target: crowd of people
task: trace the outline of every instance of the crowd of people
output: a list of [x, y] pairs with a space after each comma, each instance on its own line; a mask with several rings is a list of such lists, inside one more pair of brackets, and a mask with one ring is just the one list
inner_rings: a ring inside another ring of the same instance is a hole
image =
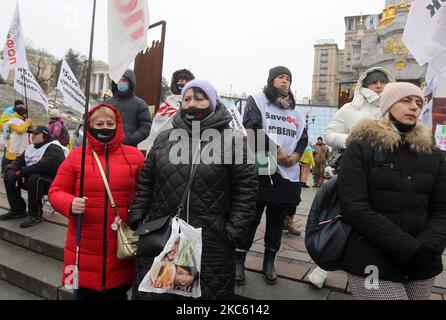
[[[113, 97], [89, 111], [86, 131], [86, 160], [82, 163], [82, 130], [67, 144], [64, 132], [64, 122], [59, 110], [51, 110], [49, 126], [35, 126], [29, 118], [23, 102], [19, 101], [5, 114], [4, 133], [7, 143], [1, 169], [11, 210], [0, 217], [2, 221], [28, 217], [20, 226], [25, 229], [42, 222], [42, 197], [47, 194], [54, 209], [68, 218], [68, 229], [64, 255], [64, 281], [69, 277], [65, 270], [76, 264], [77, 254], [80, 261], [78, 273], [80, 299], [125, 300], [130, 289], [134, 300], [185, 299], [177, 295], [140, 292], [138, 287], [153, 265], [155, 257], [137, 255], [135, 259], [122, 260], [117, 257], [117, 233], [113, 226], [117, 213], [134, 231], [147, 222], [172, 215], [178, 208], [192, 171], [196, 171], [181, 218], [195, 228], [202, 228], [202, 250], [200, 275], [185, 268], [169, 272], [160, 267], [152, 283], [158, 287], [165, 282], [170, 287], [186, 287], [199, 280], [202, 300], [232, 300], [236, 285], [243, 286], [246, 282], [245, 262], [264, 213], [266, 217], [262, 274], [268, 286], [279, 282], [275, 265], [284, 230], [298, 237], [301, 233], [293, 218], [301, 201], [302, 188], [308, 188], [308, 175], [313, 171], [313, 187], [320, 188], [324, 183], [324, 174], [333, 150], [342, 154], [338, 171], [338, 189], [343, 221], [352, 227], [342, 262], [354, 297], [360, 299], [428, 299], [436, 276], [443, 271], [441, 257], [446, 245], [446, 171], [444, 158], [436, 148], [431, 132], [417, 121], [423, 106], [423, 94], [416, 85], [396, 82], [389, 72], [381, 68], [368, 69], [358, 81], [353, 101], [339, 109], [322, 137], [313, 145], [309, 141], [304, 119], [292, 93], [293, 74], [287, 67], [278, 66], [269, 70], [264, 89], [248, 97], [242, 116], [245, 129], [255, 132], [255, 142], [230, 127], [232, 116], [220, 100], [213, 84], [196, 78], [189, 70], [179, 70], [172, 75], [171, 93], [162, 106], [174, 111], [167, 119], [155, 117], [156, 128], [151, 130], [152, 122], [146, 103], [135, 95], [136, 81], [133, 71], [127, 71], [118, 83], [112, 82]], [[380, 289], [365, 288], [368, 266], [376, 266], [379, 272]], [[317, 267], [309, 276], [311, 282], [321, 288], [329, 273]], [[100, 170], [95, 160], [96, 155], [102, 165], [116, 205], [112, 207]], [[148, 138], [151, 142], [146, 159], [136, 146]], [[211, 148], [214, 161], [193, 161]], [[385, 153], [385, 159], [377, 166], [373, 160], [376, 149]], [[185, 152], [186, 162], [172, 162], [172, 155]], [[232, 141], [242, 141], [241, 147], [226, 143], [227, 131]], [[217, 139], [201, 138], [209, 131], [219, 134]], [[28, 204], [21, 196], [21, 189], [28, 190]], [[82, 197], [80, 192], [83, 168], [85, 174]], [[178, 132], [184, 133], [180, 139], [171, 139]], [[225, 161], [238, 156], [243, 161]], [[170, 274], [178, 271], [178, 281]], [[82, 214], [82, 229], [78, 224]]]

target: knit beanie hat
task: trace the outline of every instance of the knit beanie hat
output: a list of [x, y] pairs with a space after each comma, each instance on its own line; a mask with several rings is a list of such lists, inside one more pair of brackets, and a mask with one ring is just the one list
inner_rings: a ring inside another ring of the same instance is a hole
[[196, 78], [194, 76], [189, 70], [185, 69], [181, 69], [173, 73], [170, 88], [172, 93], [176, 95], [181, 95], [181, 91], [179, 87], [178, 89], [177, 82], [181, 79], [183, 79], [187, 81], [190, 81]]
[[184, 97], [187, 91], [192, 88], [199, 88], [205, 92], [210, 102], [210, 106], [212, 111], [215, 111], [217, 104], [217, 92], [215, 88], [208, 82], [203, 80], [196, 80], [189, 81], [183, 89], [182, 94], [182, 98], [184, 101]]
[[48, 112], [49, 117], [54, 118], [60, 118], [61, 116], [61, 112], [57, 109], [50, 109], [49, 114]]
[[274, 79], [280, 75], [283, 74], [289, 75], [292, 83], [292, 75], [291, 71], [287, 68], [283, 66], [278, 66], [269, 70], [269, 76], [267, 82], [268, 85], [272, 86], [274, 82]]
[[25, 105], [23, 101], [19, 100], [15, 100], [14, 105], [15, 107], [19, 105]]
[[404, 98], [410, 96], [415, 96], [419, 97], [423, 100], [424, 99], [422, 90], [417, 86], [411, 83], [405, 82], [397, 82], [395, 83], [390, 83], [386, 85], [382, 94], [380, 104], [381, 116], [384, 116], [391, 108], [395, 103]]
[[386, 74], [381, 71], [377, 70], [370, 72], [363, 81], [363, 87], [366, 88], [374, 82], [377, 81], [382, 81], [388, 83], [389, 81], [389, 80]]

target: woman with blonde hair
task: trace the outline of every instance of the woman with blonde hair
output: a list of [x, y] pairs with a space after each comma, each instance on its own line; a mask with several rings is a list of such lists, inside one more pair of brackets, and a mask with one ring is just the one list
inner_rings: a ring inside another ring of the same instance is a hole
[[123, 126], [119, 112], [113, 106], [101, 104], [89, 112], [87, 134], [88, 144], [86, 152], [84, 192], [84, 197], [79, 199], [80, 189], [80, 184], [82, 148], [74, 149], [60, 167], [57, 175], [49, 191], [49, 198], [54, 209], [68, 218], [68, 231], [64, 254], [64, 271], [63, 282], [67, 281], [70, 275], [69, 270], [75, 265], [76, 249], [76, 236], [78, 215], [83, 213], [80, 248], [79, 291], [80, 300], [126, 300], [128, 291], [134, 279], [134, 262], [127, 260], [118, 260], [117, 255], [117, 233], [113, 227], [116, 216], [112, 209], [100, 171], [94, 157], [93, 152], [97, 154], [106, 174], [120, 217], [126, 222], [128, 221], [128, 210], [134, 196], [137, 181], [144, 162], [144, 158], [140, 151], [134, 147], [123, 145], [124, 135]]

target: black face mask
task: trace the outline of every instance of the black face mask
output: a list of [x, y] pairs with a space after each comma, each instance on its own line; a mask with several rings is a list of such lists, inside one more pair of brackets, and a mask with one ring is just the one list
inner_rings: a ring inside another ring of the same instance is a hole
[[405, 133], [409, 132], [415, 128], [417, 124], [411, 125], [404, 124], [400, 122], [393, 116], [391, 112], [389, 112], [389, 118], [390, 120], [395, 126], [400, 133]]
[[112, 141], [115, 136], [116, 132], [116, 129], [95, 129], [91, 128], [90, 131], [91, 135], [97, 140], [103, 143], [107, 143], [111, 141]]
[[19, 109], [15, 112], [20, 116], [26, 118], [27, 113], [26, 110], [27, 109]]
[[181, 116], [187, 120], [192, 121], [201, 121], [207, 118], [212, 112], [211, 106], [205, 109], [200, 109], [193, 107], [191, 107], [187, 109], [181, 109]]

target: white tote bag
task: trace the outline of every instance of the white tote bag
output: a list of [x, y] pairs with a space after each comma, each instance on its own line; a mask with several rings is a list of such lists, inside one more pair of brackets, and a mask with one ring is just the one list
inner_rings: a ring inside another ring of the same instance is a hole
[[201, 297], [201, 288], [200, 283], [201, 265], [202, 243], [202, 228], [194, 228], [181, 219], [172, 219], [172, 233], [166, 245], [160, 255], [156, 257], [149, 271], [144, 278], [139, 287], [139, 291], [144, 292], [151, 292], [160, 294], [164, 293], [180, 295], [186, 297], [198, 298]]

